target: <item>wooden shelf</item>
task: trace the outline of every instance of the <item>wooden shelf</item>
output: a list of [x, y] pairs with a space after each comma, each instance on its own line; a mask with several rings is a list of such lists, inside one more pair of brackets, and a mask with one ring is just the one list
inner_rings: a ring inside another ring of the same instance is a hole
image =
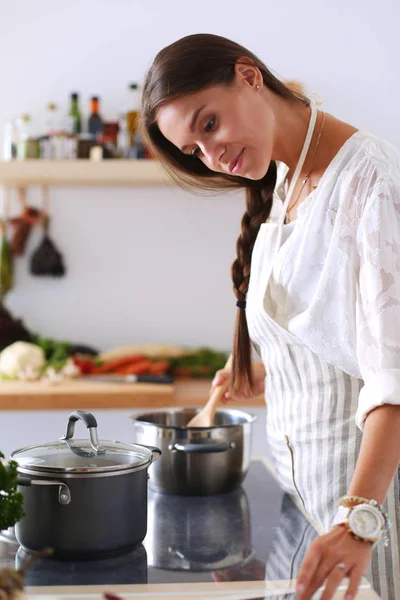
[[[83, 409], [134, 408], [151, 407], [156, 408], [180, 406], [192, 407], [203, 406], [209, 397], [210, 381], [198, 380], [180, 380], [172, 384], [115, 383], [74, 380], [67, 380], [58, 384], [52, 385], [45, 382], [0, 382], [0, 410], [32, 410]], [[249, 400], [245, 405], [252, 406], [264, 406], [264, 400], [262, 395]], [[234, 402], [227, 406], [235, 406]]]
[[128, 160], [110, 159], [97, 162], [86, 160], [48, 160], [32, 159], [23, 161], [14, 160], [6, 162], [0, 162], [0, 184], [9, 187], [25, 187], [31, 185], [70, 186], [166, 186], [173, 185], [173, 181], [169, 178], [156, 160]]

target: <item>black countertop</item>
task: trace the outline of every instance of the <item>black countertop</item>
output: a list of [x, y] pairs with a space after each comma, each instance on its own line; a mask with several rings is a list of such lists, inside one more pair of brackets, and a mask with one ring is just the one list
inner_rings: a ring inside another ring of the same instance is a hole
[[[148, 532], [143, 544], [132, 552], [119, 557], [89, 561], [64, 561], [49, 559], [39, 560], [27, 574], [26, 582], [27, 586], [109, 585], [126, 584], [207, 582], [216, 581], [288, 580], [295, 577], [306, 550], [317, 533], [289, 498], [281, 490], [262, 460], [254, 460], [241, 488], [232, 493], [205, 497], [186, 497], [165, 495], [149, 491]], [[0, 539], [0, 566], [20, 566], [27, 558], [27, 554], [14, 543]]]

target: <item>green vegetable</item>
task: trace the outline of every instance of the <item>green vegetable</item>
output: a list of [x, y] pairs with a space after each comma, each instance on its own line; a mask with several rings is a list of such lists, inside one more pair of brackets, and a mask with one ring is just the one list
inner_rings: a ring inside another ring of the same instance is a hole
[[192, 377], [207, 378], [205, 379], [212, 378], [219, 369], [223, 369], [226, 363], [228, 357], [228, 353], [213, 350], [207, 347], [203, 347], [189, 353], [176, 358], [168, 359], [171, 365], [172, 370], [180, 368], [188, 368]]
[[52, 363], [58, 363], [67, 360], [70, 355], [70, 351], [72, 346], [69, 342], [63, 341], [54, 340], [49, 338], [43, 338], [37, 334], [32, 334], [32, 342], [42, 348], [45, 354], [46, 360]]
[[25, 514], [23, 510], [23, 495], [17, 491], [17, 463], [11, 460], [5, 465], [1, 460], [5, 458], [4, 454], [0, 453], [0, 530], [2, 530], [15, 525]]

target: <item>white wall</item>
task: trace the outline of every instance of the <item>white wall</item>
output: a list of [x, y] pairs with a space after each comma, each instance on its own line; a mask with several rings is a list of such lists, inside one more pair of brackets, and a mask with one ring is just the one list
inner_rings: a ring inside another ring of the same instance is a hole
[[[322, 0], [273, 2], [269, 0], [226, 1], [142, 0], [0, 0], [0, 125], [9, 116], [29, 111], [40, 129], [48, 101], [57, 102], [65, 111], [70, 91], [79, 91], [85, 112], [92, 93], [101, 95], [103, 116], [111, 120], [127, 101], [126, 84], [141, 79], [157, 50], [185, 34], [209, 32], [225, 35], [249, 47], [282, 77], [300, 79], [309, 91], [318, 91], [324, 98], [324, 109], [362, 128], [375, 132], [400, 146], [399, 102], [400, 10], [398, 0]], [[16, 287], [6, 300], [9, 307], [40, 333], [95, 344], [102, 348], [132, 341], [161, 341], [229, 347], [235, 309], [229, 274], [243, 204], [239, 194], [202, 199], [173, 189], [62, 189], [51, 190], [54, 238], [65, 256], [69, 272], [65, 280], [49, 281], [29, 277], [26, 257], [17, 264]], [[36, 191], [30, 195], [32, 203], [40, 202]], [[28, 255], [38, 240], [37, 235], [31, 240]]]

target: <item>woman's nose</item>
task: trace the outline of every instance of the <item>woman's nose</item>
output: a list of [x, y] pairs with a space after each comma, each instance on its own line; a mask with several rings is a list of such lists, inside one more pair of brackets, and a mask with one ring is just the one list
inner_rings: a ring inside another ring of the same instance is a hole
[[199, 145], [204, 157], [205, 161], [211, 168], [220, 166], [221, 159], [221, 155], [223, 154], [222, 150], [220, 146], [210, 141], [206, 141]]

